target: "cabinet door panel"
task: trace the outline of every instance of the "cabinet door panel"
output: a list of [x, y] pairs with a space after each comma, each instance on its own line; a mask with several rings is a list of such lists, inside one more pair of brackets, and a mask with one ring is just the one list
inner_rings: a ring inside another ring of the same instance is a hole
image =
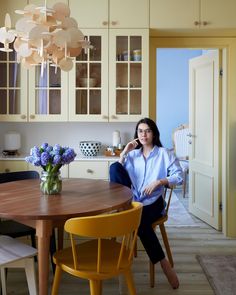
[[110, 28], [149, 28], [149, 1], [147, 0], [110, 0], [110, 7], [109, 24]]
[[108, 162], [88, 161], [75, 161], [69, 164], [69, 177], [72, 178], [83, 178], [102, 179], [108, 179]]
[[74, 67], [69, 73], [69, 121], [93, 121], [108, 122], [108, 30], [104, 29], [83, 29], [83, 34], [90, 42], [92, 47], [86, 51], [83, 49], [81, 55], [74, 59]]
[[52, 67], [48, 64], [44, 67], [43, 76], [41, 76], [41, 66], [37, 65], [29, 70], [29, 121], [67, 121], [67, 109], [68, 105], [67, 86], [67, 73], [58, 69], [55, 73], [55, 67]]
[[149, 79], [148, 64], [148, 44], [149, 32], [145, 29], [116, 29], [110, 30], [109, 41], [110, 50], [109, 63], [109, 73], [113, 73], [108, 77], [110, 78], [109, 91], [109, 121], [114, 122], [136, 122], [142, 117], [148, 116], [149, 105], [148, 102], [148, 83]]
[[195, 28], [196, 26], [193, 22], [199, 22], [199, 7], [200, 3], [199, 0], [150, 0], [150, 28], [161, 29], [166, 29]]
[[4, 160], [5, 161], [0, 161], [0, 171], [1, 173], [8, 172], [24, 171], [28, 170], [28, 166], [27, 162], [20, 160], [14, 160], [10, 161]]
[[108, 27], [108, 0], [101, 0], [97, 1], [91, 0], [70, 0], [69, 3], [71, 11], [71, 17], [75, 18], [78, 22], [79, 28], [104, 28]]
[[[235, 15], [236, 7], [236, 1], [234, 0], [201, 0], [201, 20], [202, 26], [200, 27], [203, 27], [207, 29], [214, 28], [234, 28], [235, 30], [236, 24], [236, 19]], [[205, 26], [204, 24], [205, 21]]]

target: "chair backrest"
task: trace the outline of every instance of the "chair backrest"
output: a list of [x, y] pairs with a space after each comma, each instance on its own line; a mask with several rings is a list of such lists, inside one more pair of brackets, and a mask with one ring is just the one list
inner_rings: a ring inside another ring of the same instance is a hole
[[38, 179], [39, 177], [39, 173], [36, 171], [18, 171], [16, 172], [12, 172], [0, 173], [0, 183], [3, 183], [15, 181], [29, 179]]
[[168, 215], [168, 212], [169, 208], [172, 195], [172, 194], [174, 187], [172, 186], [167, 186], [169, 187], [166, 186], [164, 191], [164, 195], [163, 197], [166, 203], [165, 210], [166, 215]]
[[134, 249], [137, 237], [137, 231], [141, 220], [142, 204], [138, 202], [132, 202], [130, 208], [126, 210], [114, 213], [92, 216], [84, 217], [72, 218], [66, 221], [64, 229], [70, 234], [70, 236], [74, 261], [74, 268], [78, 269], [79, 265], [78, 252], [76, 246], [75, 236], [77, 236], [97, 239], [97, 272], [100, 273], [101, 272], [102, 260], [101, 254], [103, 250], [102, 247], [103, 243], [101, 242], [107, 239], [116, 238], [116, 241], [120, 241], [119, 245], [120, 247], [119, 254], [117, 258], [117, 263], [116, 268], [119, 269], [120, 265], [124, 258], [124, 254], [128, 258], [128, 262], [132, 261]]
[[182, 124], [184, 125], [181, 125], [173, 131], [172, 137], [174, 149], [176, 155], [180, 160], [183, 159], [188, 159], [189, 154], [188, 150], [189, 148], [188, 143], [188, 139], [187, 135], [189, 132], [189, 128], [187, 124]]

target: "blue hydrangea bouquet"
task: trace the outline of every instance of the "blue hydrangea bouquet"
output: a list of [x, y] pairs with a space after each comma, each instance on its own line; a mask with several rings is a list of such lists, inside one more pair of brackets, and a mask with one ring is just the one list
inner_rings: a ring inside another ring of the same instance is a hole
[[35, 146], [31, 149], [29, 157], [28, 155], [25, 159], [27, 162], [35, 166], [41, 166], [43, 169], [41, 174], [41, 178], [40, 187], [43, 193], [49, 195], [53, 194], [57, 194], [61, 192], [62, 184], [60, 173], [60, 169], [63, 165], [68, 164], [74, 160], [76, 156], [76, 154], [72, 148], [67, 147], [63, 147], [58, 144], [51, 146], [47, 143], [43, 143], [40, 147]]

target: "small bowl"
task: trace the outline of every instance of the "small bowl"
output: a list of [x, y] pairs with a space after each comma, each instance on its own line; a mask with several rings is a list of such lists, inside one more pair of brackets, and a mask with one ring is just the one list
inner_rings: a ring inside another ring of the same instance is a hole
[[95, 78], [79, 78], [79, 85], [83, 87], [95, 87], [97, 83], [97, 79]]
[[101, 148], [101, 142], [97, 141], [81, 141], [79, 144], [80, 149], [83, 155], [87, 157], [93, 156], [97, 156]]

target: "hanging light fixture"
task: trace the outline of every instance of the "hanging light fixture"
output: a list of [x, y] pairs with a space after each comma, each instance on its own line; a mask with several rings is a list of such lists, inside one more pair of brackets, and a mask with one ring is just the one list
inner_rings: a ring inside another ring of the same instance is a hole
[[9, 14], [6, 14], [5, 21], [5, 26], [0, 28], [0, 42], [4, 44], [4, 48], [0, 48], [1, 51], [9, 52], [13, 50], [8, 45], [13, 42], [13, 47], [17, 54], [17, 61], [22, 63], [27, 68], [36, 65], [41, 64], [41, 74], [43, 74], [43, 69], [47, 62], [52, 66], [58, 67], [62, 70], [68, 72], [73, 68], [73, 63], [72, 58], [77, 56], [81, 53], [82, 49], [91, 47], [88, 41], [84, 37], [83, 33], [79, 30], [77, 21], [74, 18], [70, 17], [70, 8], [64, 3], [56, 3], [52, 8], [48, 8], [45, 1], [44, 6], [38, 8], [35, 4], [28, 5], [22, 10], [15, 10], [16, 13], [24, 16], [16, 22], [15, 29], [11, 29], [11, 19]]

